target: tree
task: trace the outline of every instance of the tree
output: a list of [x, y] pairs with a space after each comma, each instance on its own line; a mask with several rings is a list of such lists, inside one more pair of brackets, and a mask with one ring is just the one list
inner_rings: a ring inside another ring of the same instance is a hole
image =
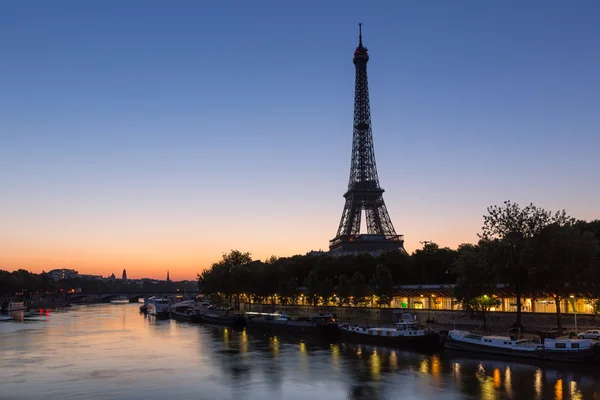
[[423, 242], [423, 248], [417, 250], [412, 254], [412, 258], [415, 270], [419, 275], [419, 283], [432, 284], [454, 283], [455, 278], [452, 274], [452, 265], [456, 257], [456, 251], [448, 248], [440, 248], [436, 243], [430, 242]]
[[307, 276], [303, 283], [306, 289], [306, 297], [310, 304], [314, 306], [317, 305], [319, 297], [319, 293], [321, 289], [321, 283], [317, 275], [316, 271], [312, 270]]
[[322, 285], [321, 285], [319, 293], [323, 300], [326, 305], [328, 304], [329, 300], [335, 293], [335, 287], [332, 282], [330, 278], [326, 278]]
[[562, 226], [558, 224], [553, 224], [545, 227], [529, 240], [525, 259], [532, 268], [532, 287], [537, 290], [553, 297], [555, 302], [556, 308], [557, 327], [561, 332], [562, 326], [560, 305], [562, 301], [572, 295], [592, 289], [591, 285], [595, 284], [596, 278], [595, 274], [598, 260], [597, 258], [599, 246], [591, 232], [584, 232], [572, 226]]
[[352, 300], [354, 305], [358, 305], [360, 303], [364, 303], [366, 297], [370, 295], [370, 291], [368, 286], [362, 273], [361, 274], [358, 270], [353, 276], [350, 283], [353, 300]]
[[454, 271], [457, 275], [457, 283], [454, 289], [454, 295], [464, 311], [474, 314], [482, 319], [484, 331], [488, 329], [487, 317], [492, 307], [496, 307], [500, 305], [500, 301], [493, 296], [497, 286], [494, 271], [487, 261], [487, 252], [490, 251], [493, 244], [481, 241], [479, 245], [466, 244], [459, 246], [457, 259], [454, 265]]
[[351, 283], [346, 274], [341, 274], [339, 277], [338, 284], [335, 289], [337, 296], [339, 300], [338, 301], [340, 305], [348, 305], [350, 302], [350, 297], [352, 296], [352, 292]]
[[376, 271], [371, 278], [369, 283], [372, 293], [378, 297], [377, 304], [380, 305], [385, 304], [389, 305], [393, 292], [393, 283], [391, 273], [389, 269], [383, 265], [380, 264], [376, 266]]
[[291, 280], [287, 280], [279, 281], [279, 287], [277, 293], [281, 300], [284, 305], [291, 301], [291, 302], [295, 302], [297, 297], [297, 289], [296, 284], [294, 280], [290, 279]]
[[521, 326], [521, 299], [524, 291], [527, 287], [529, 275], [528, 267], [523, 261], [523, 254], [527, 245], [527, 240], [539, 232], [546, 226], [551, 224], [564, 225], [574, 224], [575, 220], [567, 215], [564, 210], [553, 213], [531, 204], [523, 208], [516, 204], [506, 200], [502, 206], [492, 206], [487, 208], [488, 215], [484, 215], [484, 224], [480, 238], [488, 242], [497, 241], [499, 247], [493, 259], [488, 260], [493, 266], [499, 279], [504, 283], [512, 286], [516, 295], [517, 317], [516, 326]]

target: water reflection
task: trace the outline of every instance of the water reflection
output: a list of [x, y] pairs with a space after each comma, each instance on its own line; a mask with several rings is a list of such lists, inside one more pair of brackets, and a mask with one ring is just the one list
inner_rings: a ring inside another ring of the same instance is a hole
[[26, 315], [19, 320], [0, 322], [0, 367], [3, 372], [2, 396], [13, 399], [44, 398], [78, 399], [83, 398], [147, 399], [180, 398], [243, 399], [248, 400], [271, 398], [306, 399], [424, 399], [433, 398], [456, 399], [470, 398], [493, 399], [583, 399], [600, 397], [600, 370], [591, 368], [563, 365], [542, 367], [510, 360], [490, 360], [446, 353], [430, 355], [371, 346], [324, 342], [315, 338], [270, 335], [265, 333], [157, 319], [138, 314], [136, 306], [104, 305], [80, 307], [42, 317], [44, 321], [28, 322]]

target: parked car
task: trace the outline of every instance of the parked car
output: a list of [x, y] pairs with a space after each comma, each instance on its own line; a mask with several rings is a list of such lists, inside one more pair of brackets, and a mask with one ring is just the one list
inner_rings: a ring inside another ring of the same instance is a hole
[[592, 330], [589, 330], [585, 332], [576, 334], [578, 335], [576, 336], [581, 339], [593, 339], [600, 340], [600, 330], [596, 329]]

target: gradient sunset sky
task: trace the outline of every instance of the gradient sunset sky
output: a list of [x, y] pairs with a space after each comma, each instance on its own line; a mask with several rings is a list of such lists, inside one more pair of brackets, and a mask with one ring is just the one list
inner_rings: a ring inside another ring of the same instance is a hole
[[349, 172], [352, 129], [354, 78], [352, 55], [358, 41], [357, 22], [363, 22], [364, 42], [370, 52], [369, 77], [375, 150], [384, 197], [397, 232], [405, 235], [407, 251], [414, 251], [426, 239], [448, 247], [475, 241], [487, 206], [510, 200], [523, 204], [531, 202], [549, 209], [566, 209], [574, 218], [600, 218], [600, 51], [600, 2], [596, 1], [257, 1], [73, 1], [0, 2], [0, 269], [22, 268], [35, 272], [63, 267], [105, 275], [127, 269], [128, 277], [164, 277], [169, 269], [173, 280], [193, 278], [231, 248], [251, 252], [258, 260], [327, 248], [339, 224]]

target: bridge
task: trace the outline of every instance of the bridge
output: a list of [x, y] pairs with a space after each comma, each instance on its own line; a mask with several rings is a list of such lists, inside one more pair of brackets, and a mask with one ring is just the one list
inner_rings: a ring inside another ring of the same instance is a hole
[[168, 292], [149, 292], [145, 293], [141, 292], [123, 293], [113, 293], [91, 292], [84, 292], [66, 293], [66, 301], [70, 303], [103, 303], [108, 302], [118, 297], [128, 299], [130, 303], [138, 303], [140, 298], [148, 298], [153, 296], [158, 297], [164, 297], [185, 295], [187, 297], [195, 297], [201, 292], [197, 291], [188, 291], [184, 292], [178, 291], [172, 291]]

